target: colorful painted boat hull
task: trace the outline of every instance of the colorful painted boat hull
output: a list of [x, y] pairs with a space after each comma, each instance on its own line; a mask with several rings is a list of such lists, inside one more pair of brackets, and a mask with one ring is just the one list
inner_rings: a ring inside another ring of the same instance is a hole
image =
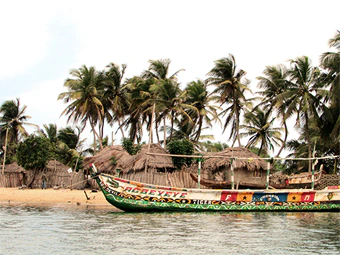
[[296, 189], [276, 190], [225, 190], [203, 189], [188, 189], [169, 187], [165, 187], [140, 183], [119, 178], [105, 174], [94, 173], [93, 175], [107, 200], [112, 205], [124, 211], [335, 211], [340, 212], [340, 186], [330, 187], [323, 190]]

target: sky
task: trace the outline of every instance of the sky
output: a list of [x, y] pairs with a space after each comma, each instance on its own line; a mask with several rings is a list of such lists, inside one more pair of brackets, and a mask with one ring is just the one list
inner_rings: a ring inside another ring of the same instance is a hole
[[[328, 42], [340, 28], [339, 12], [340, 8], [340, 1], [336, 0], [313, 1], [295, 0], [278, 1], [266, 0], [242, 0], [238, 1], [220, 0], [162, 0], [137, 0], [111, 1], [101, 0], [92, 1], [82, 0], [20, 1], [16, 0], [8, 1], [1, 0], [0, 19], [1, 36], [0, 45], [0, 105], [7, 100], [20, 99], [21, 106], [27, 105], [26, 114], [32, 117], [28, 121], [41, 126], [52, 123], [62, 128], [72, 124], [67, 122], [67, 118], [60, 115], [67, 105], [57, 99], [59, 94], [67, 91], [63, 84], [67, 78], [73, 78], [69, 74], [71, 69], [79, 69], [83, 64], [102, 70], [111, 62], [119, 65], [127, 64], [125, 78], [131, 78], [149, 67], [148, 61], [167, 58], [171, 59], [170, 73], [184, 69], [177, 77], [183, 89], [189, 81], [205, 78], [214, 65], [214, 61], [232, 54], [236, 60], [237, 67], [247, 72], [246, 77], [251, 80], [251, 87], [254, 92], [258, 90], [256, 77], [261, 75], [266, 66], [286, 63], [290, 59], [305, 55], [311, 58], [315, 66], [319, 65], [319, 58], [322, 53], [330, 50]], [[215, 125], [213, 132], [216, 141], [227, 142], [229, 131], [222, 133], [222, 128]], [[82, 135], [90, 145], [93, 140], [88, 127]], [[111, 137], [112, 129], [108, 125], [105, 131]], [[118, 132], [115, 138], [119, 144], [120, 138]], [[28, 127], [29, 132], [35, 132]]]

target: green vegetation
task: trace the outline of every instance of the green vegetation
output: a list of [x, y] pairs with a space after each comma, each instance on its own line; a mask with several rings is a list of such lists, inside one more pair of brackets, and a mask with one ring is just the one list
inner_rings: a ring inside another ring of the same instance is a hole
[[[167, 150], [171, 153], [169, 154], [188, 155], [192, 155], [194, 152], [194, 148], [193, 144], [189, 141], [185, 139], [180, 139], [182, 140], [173, 140], [167, 144]], [[174, 164], [177, 169], [181, 169], [183, 165], [191, 166], [192, 158], [176, 157], [172, 157], [173, 162]]]
[[48, 139], [34, 135], [31, 135], [22, 142], [19, 143], [17, 149], [16, 153], [17, 163], [24, 168], [30, 170], [40, 169], [40, 170], [44, 169], [48, 162], [53, 156], [53, 149], [51, 144]]
[[123, 138], [122, 141], [122, 146], [126, 152], [127, 151], [130, 155], [136, 155], [141, 149], [141, 145], [139, 144], [133, 144], [133, 141], [131, 139], [127, 138]]

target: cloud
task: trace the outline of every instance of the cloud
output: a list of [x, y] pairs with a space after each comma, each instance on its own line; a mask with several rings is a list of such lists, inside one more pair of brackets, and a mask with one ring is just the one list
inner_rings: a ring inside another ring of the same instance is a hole
[[[60, 116], [65, 107], [62, 101], [57, 100], [58, 95], [61, 93], [63, 88], [60, 84], [63, 84], [63, 79], [47, 81], [38, 84], [29, 91], [27, 91], [18, 95], [21, 105], [26, 105], [27, 107], [25, 114], [32, 117], [27, 121], [37, 125], [41, 128], [43, 128], [43, 124], [57, 124], [57, 126], [64, 127], [66, 126], [66, 118]], [[35, 129], [31, 128], [30, 129], [35, 131]]]
[[[39, 1], [9, 1], [2, 3], [0, 19], [2, 31], [2, 40], [0, 40], [0, 84], [2, 91], [0, 95], [0, 103], [8, 99], [20, 98], [22, 103], [27, 105], [27, 114], [32, 116], [31, 121], [39, 125], [52, 123], [56, 123], [62, 127], [66, 127], [66, 118], [58, 118], [66, 105], [57, 100], [57, 95], [65, 90], [63, 84], [71, 68], [78, 68], [82, 65], [93, 66], [102, 71], [109, 62], [128, 65], [125, 77], [130, 78], [148, 68], [148, 59], [171, 58], [170, 74], [182, 68], [186, 70], [178, 75], [183, 87], [189, 82], [198, 78], [204, 79], [206, 75], [213, 66], [215, 60], [233, 54], [236, 59], [237, 67], [247, 71], [247, 78], [252, 79], [252, 89], [256, 90], [256, 77], [261, 75], [266, 66], [283, 63], [290, 58], [306, 55], [312, 58], [314, 65], [318, 65], [318, 57], [328, 49], [328, 41], [334, 34], [339, 25], [338, 16], [339, 2], [330, 0], [322, 4], [318, 1], [287, 1], [283, 4], [272, 1], [177, 1], [134, 1], [130, 0], [122, 1]], [[227, 130], [224, 134], [215, 131], [217, 141], [225, 141], [229, 134]], [[111, 133], [109, 126], [105, 132]], [[91, 139], [92, 135], [85, 135]]]
[[47, 13], [44, 12], [32, 11], [31, 5], [30, 1], [23, 1], [19, 3], [16, 1], [7, 1], [6, 3], [2, 2], [1, 7], [2, 11], [0, 17], [1, 30], [0, 51], [1, 60], [0, 63], [0, 78], [9, 77], [20, 74], [21, 73], [41, 59], [46, 53], [46, 42], [48, 41], [47, 22], [49, 18]]

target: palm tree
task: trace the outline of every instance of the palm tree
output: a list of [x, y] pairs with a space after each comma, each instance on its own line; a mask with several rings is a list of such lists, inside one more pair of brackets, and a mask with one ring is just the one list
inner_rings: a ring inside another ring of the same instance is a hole
[[[113, 63], [111, 63], [106, 66], [107, 70], [105, 72], [106, 79], [105, 82], [103, 98], [105, 108], [113, 112], [112, 121], [117, 121], [123, 137], [124, 139], [124, 134], [121, 123], [123, 122], [123, 119], [126, 114], [129, 107], [129, 103], [127, 96], [126, 91], [123, 87], [123, 83], [122, 82], [127, 66], [123, 64], [121, 70], [119, 66]], [[108, 121], [110, 122], [111, 115], [108, 115]]]
[[[179, 85], [177, 82], [177, 76], [179, 72], [185, 69], [181, 69], [169, 76], [169, 69], [171, 61], [170, 59], [162, 59], [158, 60], [150, 60], [149, 63], [150, 63], [149, 68], [142, 73], [141, 77], [145, 79], [150, 79], [154, 82], [150, 87], [150, 91], [152, 94], [150, 104], [156, 103], [156, 111], [155, 113], [156, 117], [156, 130], [159, 122], [163, 119], [164, 125], [164, 146], [166, 146], [166, 119], [170, 112], [171, 127], [171, 131], [173, 130], [173, 125], [174, 121], [175, 113], [179, 108], [179, 100], [178, 96], [181, 92], [180, 91]], [[173, 109], [165, 108], [169, 106]], [[170, 133], [170, 140], [171, 138], [171, 132]], [[169, 89], [169, 91], [165, 90]], [[174, 109], [177, 108], [177, 110]]]
[[[327, 109], [322, 113], [321, 117], [322, 121], [321, 132], [322, 141], [325, 146], [325, 154], [332, 155], [340, 155], [340, 31], [337, 31], [334, 37], [329, 40], [329, 46], [335, 48], [335, 52], [325, 52], [321, 57], [321, 66], [324, 70], [321, 76], [323, 83], [330, 88], [324, 95], [324, 102], [327, 106]], [[335, 158], [334, 163], [333, 171], [334, 173], [337, 165], [337, 161]]]
[[[303, 128], [305, 133], [308, 150], [308, 158], [312, 157], [312, 143], [310, 135], [310, 130], [312, 125], [316, 126], [315, 122], [319, 121], [318, 110], [322, 105], [317, 93], [320, 88], [320, 84], [317, 82], [319, 77], [320, 71], [317, 67], [313, 67], [309, 58], [305, 56], [303, 56], [290, 61], [291, 67], [288, 72], [290, 78], [288, 90], [283, 92], [277, 96], [278, 101], [286, 108], [285, 119], [287, 119], [296, 113], [296, 125]], [[310, 161], [308, 170], [311, 171], [311, 161]]]
[[[82, 131], [85, 127], [87, 122], [89, 122], [94, 136], [94, 145], [97, 137], [100, 145], [100, 149], [102, 149], [102, 137], [101, 132], [98, 133], [95, 128], [98, 123], [100, 131], [104, 123], [104, 107], [101, 101], [102, 91], [104, 79], [104, 75], [93, 67], [88, 68], [84, 65], [78, 69], [73, 69], [70, 73], [75, 79], [67, 79], [64, 84], [68, 91], [60, 94], [59, 93], [58, 100], [63, 99], [64, 102], [69, 104], [61, 115], [67, 115], [69, 116], [67, 121], [73, 120], [74, 123], [80, 121], [82, 124]], [[94, 152], [97, 150], [94, 147]]]
[[185, 103], [184, 102], [184, 95], [177, 82], [174, 80], [169, 79], [165, 79], [151, 85], [149, 91], [157, 97], [154, 99], [156, 110], [159, 114], [158, 119], [158, 123], [162, 119], [164, 122], [164, 146], [166, 146], [166, 119], [169, 118], [170, 120], [170, 131], [169, 129], [170, 135], [169, 139], [171, 142], [174, 129], [175, 118], [181, 115], [186, 117], [191, 124], [192, 122], [191, 118], [184, 109], [195, 109], [195, 108]]
[[330, 96], [336, 98], [336, 100], [339, 100], [340, 94], [340, 60], [340, 31], [337, 31], [337, 32], [334, 37], [329, 40], [329, 46], [335, 48], [337, 52], [326, 52], [321, 55], [321, 67], [325, 69], [326, 71], [325, 76], [326, 74], [326, 78], [325, 80], [330, 87]]
[[184, 71], [184, 69], [181, 69], [169, 76], [169, 71], [171, 60], [169, 59], [162, 59], [158, 60], [149, 60], [149, 68], [142, 73], [141, 77], [145, 79], [153, 78], [157, 80], [163, 80], [168, 79], [173, 80], [177, 80], [177, 75], [178, 77], [179, 72]]
[[254, 147], [260, 143], [260, 147], [257, 155], [259, 155], [263, 152], [268, 153], [268, 149], [270, 150], [274, 150], [274, 145], [278, 145], [282, 143], [280, 130], [281, 132], [282, 128], [272, 127], [275, 119], [271, 117], [271, 111], [264, 112], [260, 107], [256, 107], [253, 111], [248, 112], [244, 115], [244, 119], [245, 125], [240, 125], [241, 128], [246, 130], [247, 132], [239, 134], [241, 137], [250, 136], [246, 148]]
[[[144, 79], [138, 76], [136, 76], [130, 79], [127, 79], [126, 84], [124, 87], [126, 91], [127, 99], [129, 102], [129, 107], [126, 111], [127, 118], [125, 120], [122, 125], [129, 129], [129, 136], [133, 143], [141, 141], [143, 133], [143, 124], [147, 122], [147, 130], [150, 130], [150, 126], [152, 117], [152, 104], [151, 100], [152, 96], [150, 90], [150, 86], [154, 83], [153, 79]], [[158, 134], [156, 131], [157, 136], [158, 138]], [[151, 137], [152, 131], [150, 135]]]
[[284, 104], [276, 98], [280, 94], [286, 91], [288, 87], [288, 71], [285, 65], [280, 64], [275, 66], [267, 66], [263, 72], [264, 76], [257, 77], [258, 81], [259, 79], [258, 87], [264, 90], [257, 93], [262, 96], [263, 100], [259, 105], [264, 107], [268, 112], [277, 111], [282, 123], [284, 127], [284, 131], [285, 135], [281, 146], [276, 156], [278, 158], [284, 148], [287, 141], [288, 134], [288, 130], [286, 121], [285, 116], [285, 104]]
[[25, 128], [24, 125], [37, 127], [37, 125], [30, 123], [26, 122], [27, 119], [32, 118], [24, 113], [27, 107], [27, 106], [20, 107], [20, 101], [18, 98], [15, 100], [10, 100], [6, 101], [1, 105], [0, 110], [0, 123], [1, 137], [5, 137], [4, 142], [5, 143], [3, 148], [4, 152], [3, 167], [3, 174], [4, 172], [4, 166], [6, 161], [7, 147], [8, 141], [9, 139], [10, 148], [9, 155], [14, 154], [14, 148], [22, 138], [28, 137], [28, 133]]
[[51, 143], [51, 144], [56, 145], [57, 141], [57, 137], [58, 129], [56, 124], [55, 124], [49, 123], [51, 124], [43, 124], [44, 130], [40, 130], [39, 133], [42, 136], [47, 138]]
[[81, 140], [80, 138], [81, 130], [80, 128], [73, 129], [73, 128], [68, 126], [68, 127], [60, 129], [58, 132], [57, 139], [58, 139], [57, 146], [57, 151], [58, 159], [65, 164], [73, 168], [77, 169], [79, 161], [79, 159], [82, 159], [83, 150], [81, 148], [83, 144], [85, 139]]
[[217, 93], [217, 99], [220, 103], [220, 105], [229, 105], [229, 107], [221, 112], [221, 114], [223, 117], [227, 115], [224, 126], [223, 133], [231, 123], [232, 127], [231, 133], [229, 139], [234, 138], [233, 145], [237, 139], [239, 146], [241, 146], [241, 143], [239, 133], [239, 129], [241, 112], [247, 101], [244, 94], [251, 91], [248, 87], [249, 83], [248, 79], [243, 79], [247, 73], [243, 70], [236, 71], [236, 62], [234, 56], [230, 53], [228, 58], [222, 58], [214, 62], [215, 66], [208, 73], [207, 83], [216, 87], [213, 93]]
[[212, 127], [212, 121], [220, 121], [218, 117], [217, 111], [218, 107], [211, 104], [214, 99], [207, 89], [207, 85], [205, 81], [202, 80], [193, 81], [188, 83], [185, 89], [186, 97], [185, 103], [194, 107], [196, 109], [189, 109], [187, 112], [190, 117], [195, 125], [190, 128], [190, 133], [194, 133], [193, 143], [197, 143], [200, 138], [204, 123], [209, 127]]
[[81, 129], [77, 126], [75, 130], [71, 127], [62, 128], [59, 131], [56, 124], [50, 124], [48, 125], [44, 124], [44, 130], [39, 131], [40, 136], [44, 137], [48, 139], [52, 145], [54, 150], [54, 157], [62, 163], [71, 167], [74, 167], [76, 161], [82, 156], [83, 152], [82, 148], [83, 144], [86, 139], [80, 139]]

